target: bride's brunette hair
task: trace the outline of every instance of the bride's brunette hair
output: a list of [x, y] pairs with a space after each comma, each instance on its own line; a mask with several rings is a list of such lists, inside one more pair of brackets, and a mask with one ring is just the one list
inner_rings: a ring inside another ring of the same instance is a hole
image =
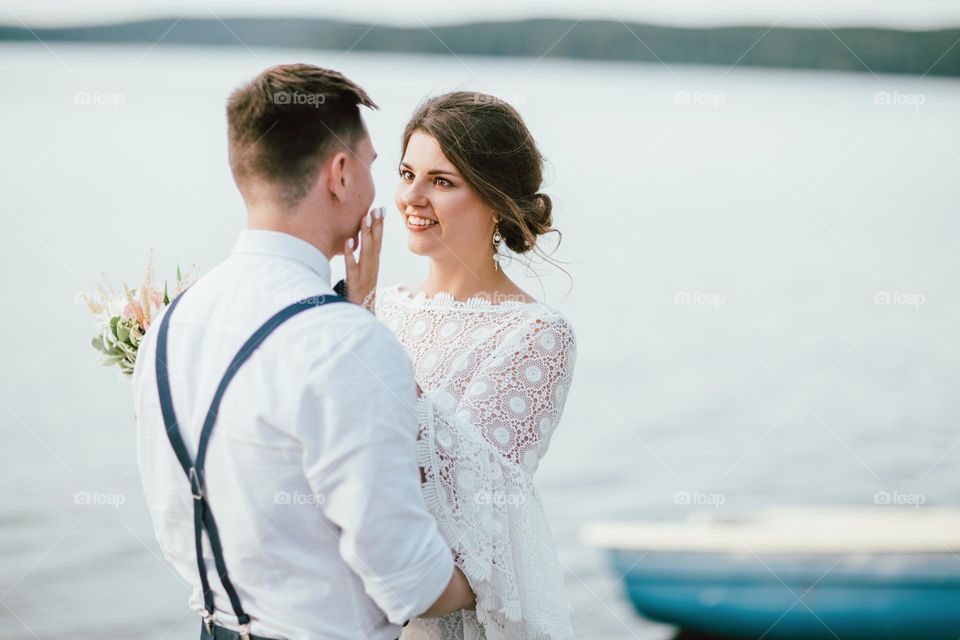
[[499, 216], [499, 228], [507, 247], [518, 254], [534, 251], [549, 260], [536, 246], [536, 240], [541, 235], [552, 232], [563, 235], [552, 227], [552, 199], [540, 190], [543, 179], [543, 157], [519, 113], [511, 106], [498, 98], [484, 93], [457, 91], [430, 98], [420, 105], [402, 132], [401, 158], [414, 131], [423, 131], [435, 139], [444, 154], [487, 206]]

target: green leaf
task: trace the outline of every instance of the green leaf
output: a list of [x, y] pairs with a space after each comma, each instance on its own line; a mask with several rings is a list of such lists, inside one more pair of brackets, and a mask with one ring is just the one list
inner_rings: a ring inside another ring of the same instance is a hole
[[104, 346], [102, 338], [99, 336], [96, 337], [92, 338], [91, 343], [93, 347], [98, 351], [104, 354], [110, 353]]
[[126, 342], [129, 338], [129, 330], [125, 324], [126, 323], [117, 323], [117, 336], [120, 342], [122, 343]]
[[165, 305], [169, 305], [170, 303], [170, 299], [168, 293], [168, 289], [166, 281], [165, 281], [164, 285], [163, 304]]

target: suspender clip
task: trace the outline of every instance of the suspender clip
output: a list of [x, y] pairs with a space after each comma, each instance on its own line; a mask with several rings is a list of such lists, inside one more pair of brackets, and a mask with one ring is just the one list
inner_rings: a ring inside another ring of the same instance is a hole
[[201, 613], [203, 620], [204, 624], [208, 634], [213, 638], [214, 631], [213, 626], [213, 615], [205, 609]]
[[194, 500], [203, 500], [205, 496], [204, 496], [202, 484], [199, 473], [195, 467], [190, 467], [188, 474]]

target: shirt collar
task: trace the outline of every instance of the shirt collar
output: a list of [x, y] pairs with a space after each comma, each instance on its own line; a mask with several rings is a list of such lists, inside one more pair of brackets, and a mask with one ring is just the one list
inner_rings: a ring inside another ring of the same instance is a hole
[[273, 256], [295, 260], [302, 263], [318, 274], [329, 287], [331, 272], [330, 261], [320, 250], [311, 244], [295, 236], [282, 232], [260, 229], [243, 229], [233, 249], [233, 254], [249, 254]]

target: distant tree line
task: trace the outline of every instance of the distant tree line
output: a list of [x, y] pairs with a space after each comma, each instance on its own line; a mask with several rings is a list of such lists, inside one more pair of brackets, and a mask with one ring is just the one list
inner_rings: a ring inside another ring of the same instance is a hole
[[771, 28], [750, 26], [701, 28], [675, 27], [601, 20], [534, 19], [510, 22], [486, 22], [430, 27], [404, 27], [364, 24], [309, 18], [235, 18], [227, 19], [159, 19], [104, 25], [30, 30], [20, 26], [0, 26], [0, 40], [34, 41], [38, 38], [46, 42], [153, 43], [187, 45], [259, 46], [438, 54], [535, 57], [722, 65], [755, 66], [951, 76], [960, 76], [960, 29], [919, 31], [873, 28]]

